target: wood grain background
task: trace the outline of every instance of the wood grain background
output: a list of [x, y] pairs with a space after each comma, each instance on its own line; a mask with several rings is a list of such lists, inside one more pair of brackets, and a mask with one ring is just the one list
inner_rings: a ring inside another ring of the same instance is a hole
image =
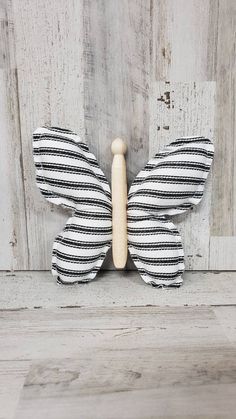
[[[164, 144], [177, 135], [203, 134], [213, 139], [215, 144], [215, 162], [204, 199], [198, 208], [183, 218], [177, 219], [184, 241], [187, 269], [200, 269], [231, 270], [236, 269], [236, 221], [235, 212], [236, 202], [235, 179], [235, 41], [235, 0], [104, 0], [0, 0], [1, 35], [0, 42], [0, 185], [1, 189], [0, 212], [0, 269], [33, 270], [50, 268], [52, 240], [63, 226], [68, 216], [66, 212], [44, 201], [35, 185], [31, 143], [32, 131], [41, 124], [50, 124], [73, 129], [86, 141], [109, 179], [112, 156], [110, 150], [111, 140], [117, 136], [123, 137], [128, 145], [127, 165], [129, 183], [152, 155]], [[105, 267], [112, 268], [111, 260], [107, 261]]]

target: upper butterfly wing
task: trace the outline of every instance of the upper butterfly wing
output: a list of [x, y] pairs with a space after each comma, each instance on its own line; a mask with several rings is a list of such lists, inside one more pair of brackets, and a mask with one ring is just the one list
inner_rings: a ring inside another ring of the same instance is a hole
[[183, 250], [180, 236], [175, 227], [166, 217], [183, 213], [199, 203], [202, 198], [205, 184], [211, 165], [213, 157], [213, 143], [204, 137], [185, 137], [173, 141], [151, 159], [145, 167], [138, 175], [131, 186], [128, 197], [128, 237], [129, 249], [136, 265], [145, 281], [157, 285], [179, 285], [182, 281], [181, 275], [184, 269], [183, 256]]
[[129, 208], [141, 209], [155, 215], [174, 215], [183, 213], [199, 203], [202, 198], [205, 184], [212, 162], [214, 149], [211, 141], [203, 137], [185, 137], [176, 140], [167, 145], [163, 150], [155, 155], [138, 175], [134, 181], [130, 189], [128, 199]]
[[112, 231], [111, 216], [111, 194], [109, 185], [94, 156], [89, 150], [86, 144], [82, 143], [79, 136], [71, 131], [54, 127], [40, 127], [33, 134], [33, 151], [36, 170], [36, 182], [43, 196], [50, 202], [70, 208], [74, 211], [62, 232], [56, 237], [53, 248], [52, 271], [61, 282], [68, 283], [86, 281], [93, 279], [98, 271], [111, 244]]
[[69, 130], [53, 127], [40, 127], [33, 132], [33, 152], [36, 171], [36, 183], [44, 197], [52, 203], [65, 206], [74, 209], [78, 203], [91, 203], [94, 207], [97, 203], [99, 207], [111, 209], [111, 194], [109, 185], [94, 155], [90, 153], [87, 145], [83, 143], [78, 135]]

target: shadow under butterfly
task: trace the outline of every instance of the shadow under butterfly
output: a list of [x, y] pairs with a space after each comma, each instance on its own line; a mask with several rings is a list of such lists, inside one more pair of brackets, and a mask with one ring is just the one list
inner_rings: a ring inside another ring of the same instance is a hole
[[[110, 187], [94, 155], [90, 153], [87, 145], [81, 141], [80, 137], [72, 131], [55, 127], [39, 127], [33, 134], [33, 150], [36, 169], [36, 182], [43, 196], [50, 202], [73, 210], [73, 214], [68, 220], [62, 232], [55, 238], [52, 257], [52, 274], [56, 276], [61, 283], [69, 284], [93, 280], [99, 270], [112, 243], [112, 204]], [[183, 281], [182, 275], [184, 271], [184, 254], [180, 234], [170, 218], [189, 210], [199, 203], [202, 198], [205, 184], [212, 162], [214, 150], [212, 142], [207, 138], [200, 136], [178, 138], [166, 146], [150, 160], [133, 181], [128, 194], [127, 216], [128, 228], [128, 248], [134, 262], [143, 280], [148, 284], [159, 287], [180, 286]]]

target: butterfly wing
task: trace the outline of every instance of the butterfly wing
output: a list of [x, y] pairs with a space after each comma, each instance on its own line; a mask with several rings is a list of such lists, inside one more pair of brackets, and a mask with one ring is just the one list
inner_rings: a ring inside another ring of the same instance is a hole
[[213, 143], [204, 137], [185, 137], [176, 140], [167, 145], [162, 151], [154, 156], [136, 178], [131, 187], [128, 198], [128, 238], [129, 250], [142, 277], [147, 282], [159, 286], [180, 285], [182, 281], [182, 274], [184, 269], [183, 252], [180, 236], [175, 226], [169, 221], [169, 216], [183, 213], [199, 203], [202, 198], [205, 184], [211, 165], [213, 157]]
[[93, 279], [100, 268], [107, 252], [111, 245], [112, 232], [111, 213], [111, 194], [109, 185], [93, 154], [89, 152], [88, 146], [81, 141], [79, 136], [71, 131], [54, 127], [40, 127], [33, 134], [33, 152], [36, 170], [36, 182], [43, 196], [49, 201], [73, 210], [73, 214], [68, 220], [64, 229], [56, 238], [53, 246], [52, 273], [57, 276], [59, 281], [64, 283], [85, 282]]
[[180, 234], [172, 222], [162, 217], [158, 218], [150, 215], [140, 210], [128, 210], [128, 243], [129, 251], [136, 266], [142, 278], [145, 282], [154, 286], [179, 286], [182, 282], [182, 274], [184, 270], [184, 254]]

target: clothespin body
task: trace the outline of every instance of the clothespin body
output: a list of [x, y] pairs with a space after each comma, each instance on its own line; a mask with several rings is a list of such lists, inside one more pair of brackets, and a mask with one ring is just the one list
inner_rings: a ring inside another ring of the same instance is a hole
[[113, 261], [116, 268], [120, 269], [124, 268], [127, 260], [127, 181], [125, 155], [127, 148], [126, 144], [119, 138], [116, 138], [112, 143], [111, 149], [114, 156], [112, 166], [112, 247]]

